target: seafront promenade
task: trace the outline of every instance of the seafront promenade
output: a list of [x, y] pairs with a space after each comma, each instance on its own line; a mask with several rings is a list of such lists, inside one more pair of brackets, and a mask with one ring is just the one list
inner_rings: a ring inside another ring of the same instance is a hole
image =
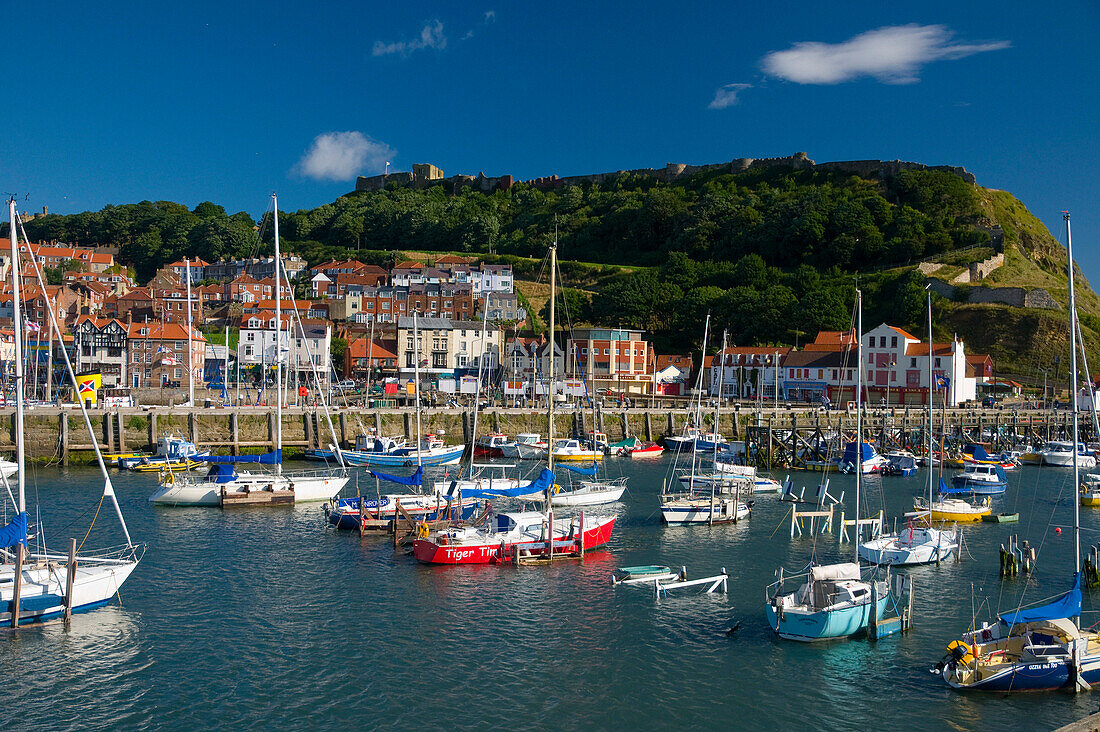
[[[210, 407], [154, 406], [89, 410], [92, 426], [106, 452], [150, 450], [164, 434], [178, 434], [218, 453], [238, 454], [274, 448], [276, 414], [273, 406]], [[761, 460], [780, 465], [785, 461], [782, 445], [796, 446], [801, 441], [812, 442], [840, 431], [854, 436], [855, 410], [822, 410], [796, 406], [750, 407], [741, 405], [722, 412], [717, 430], [730, 440], [745, 440], [760, 447]], [[343, 446], [351, 446], [359, 434], [376, 433], [414, 438], [417, 432], [414, 408], [376, 409], [361, 407], [331, 407], [332, 430], [321, 407], [288, 405], [283, 411], [282, 444], [289, 451], [328, 446], [336, 437]], [[1032, 409], [947, 409], [934, 412], [933, 429], [957, 440], [987, 443], [999, 450], [1021, 442], [1058, 438], [1070, 428], [1070, 412]], [[692, 409], [597, 407], [593, 410], [562, 405], [554, 409], [555, 436], [585, 435], [593, 429], [605, 433], [611, 442], [633, 435], [648, 441], [679, 433], [692, 419]], [[92, 459], [79, 408], [37, 407], [28, 411], [24, 427], [29, 457], [42, 461], [80, 462]], [[928, 415], [920, 406], [866, 409], [863, 436], [886, 445], [918, 445]], [[499, 431], [512, 436], [521, 432], [546, 433], [546, 409], [489, 406], [478, 412], [477, 436]], [[421, 410], [421, 432], [442, 435], [448, 443], [471, 442], [474, 425], [474, 410], [432, 407]], [[14, 444], [12, 408], [0, 410], [0, 451]], [[1080, 420], [1084, 439], [1091, 439], [1092, 420], [1086, 416]], [[703, 412], [704, 429], [713, 429], [713, 413]]]

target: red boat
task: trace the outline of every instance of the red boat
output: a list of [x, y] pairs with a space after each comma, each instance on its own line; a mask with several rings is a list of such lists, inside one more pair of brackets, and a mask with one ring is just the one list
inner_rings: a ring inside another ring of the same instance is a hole
[[[435, 532], [414, 541], [413, 554], [419, 562], [434, 564], [479, 564], [509, 562], [513, 555], [513, 547], [531, 556], [540, 556], [547, 553], [546, 538], [547, 515], [540, 512], [499, 513], [493, 522], [482, 526], [453, 528]], [[581, 517], [554, 519], [553, 547], [554, 553], [570, 553], [580, 551]], [[583, 518], [583, 546], [586, 551], [606, 544], [610, 539], [615, 518], [610, 516]]]
[[654, 442], [650, 442], [629, 452], [630, 457], [635, 458], [639, 458], [658, 457], [662, 455], [664, 451], [664, 447]]
[[491, 433], [480, 438], [476, 441], [474, 449], [474, 455], [481, 457], [502, 457], [503, 453], [501, 447], [509, 442], [508, 437], [501, 433]]

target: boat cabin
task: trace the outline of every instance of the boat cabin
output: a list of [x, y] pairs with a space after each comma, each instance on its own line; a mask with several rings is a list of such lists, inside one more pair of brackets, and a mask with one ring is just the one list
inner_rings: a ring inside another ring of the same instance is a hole
[[533, 445], [539, 443], [541, 440], [541, 435], [537, 433], [521, 433], [516, 436], [514, 442], [517, 444]]

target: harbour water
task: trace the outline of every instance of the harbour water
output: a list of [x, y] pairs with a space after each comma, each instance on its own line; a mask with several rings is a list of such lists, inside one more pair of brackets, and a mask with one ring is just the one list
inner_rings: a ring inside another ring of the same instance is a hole
[[[789, 507], [770, 494], [758, 495], [753, 517], [734, 526], [663, 528], [656, 500], [670, 458], [654, 463], [609, 458], [608, 472], [631, 477], [611, 545], [585, 559], [536, 568], [420, 566], [385, 537], [360, 537], [328, 529], [320, 505], [225, 510], [155, 508], [147, 502], [154, 477], [120, 473], [114, 482], [133, 537], [149, 544], [145, 558], [112, 605], [74, 617], [69, 631], [57, 622], [0, 633], [0, 667], [7, 682], [0, 729], [128, 728], [132, 729], [381, 727], [762, 728], [1050, 729], [1097, 710], [1097, 693], [981, 694], [954, 692], [928, 670], [942, 657], [946, 644], [972, 621], [1015, 606], [1026, 586], [1025, 601], [1038, 601], [1068, 587], [1072, 565], [1072, 488], [1069, 470], [1027, 467], [1015, 472], [997, 510], [1020, 511], [1020, 524], [967, 526], [964, 562], [915, 568], [915, 626], [907, 635], [809, 645], [776, 640], [764, 617], [764, 590], [781, 564], [790, 572], [803, 568], [814, 552], [820, 561], [848, 560], [852, 544], [838, 547], [835, 534], [789, 539]], [[83, 538], [103, 486], [94, 470], [37, 467], [28, 475], [28, 495], [51, 547], [61, 549], [69, 537]], [[694, 577], [730, 570], [729, 594], [701, 595], [691, 590], [659, 601], [641, 587], [612, 587], [608, 575], [617, 566], [651, 564], [685, 565]], [[926, 490], [925, 473], [910, 478], [869, 478], [866, 507], [896, 517]], [[1030, 579], [999, 580], [997, 548], [1012, 533], [1039, 546], [1038, 569]], [[85, 547], [120, 543], [113, 513], [105, 504]], [[1100, 512], [1082, 508], [1084, 544], [1100, 540]], [[1085, 591], [1084, 626], [1100, 622], [1100, 593]], [[833, 475], [831, 491], [852, 506], [853, 478]], [[793, 477], [812, 491], [817, 477], [799, 473]]]

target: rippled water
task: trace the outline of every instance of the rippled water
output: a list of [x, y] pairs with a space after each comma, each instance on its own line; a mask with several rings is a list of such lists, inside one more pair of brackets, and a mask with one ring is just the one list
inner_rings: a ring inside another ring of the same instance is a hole
[[[319, 505], [231, 510], [153, 508], [146, 500], [154, 478], [131, 474], [117, 475], [116, 487], [134, 538], [148, 543], [146, 557], [122, 590], [122, 602], [75, 617], [68, 632], [58, 622], [0, 633], [0, 671], [5, 681], [2, 729], [66, 729], [110, 725], [128, 728], [391, 726], [440, 728], [501, 727], [700, 727], [973, 729], [1050, 728], [1093, 712], [1099, 703], [1093, 694], [980, 695], [954, 692], [928, 672], [952, 637], [969, 623], [973, 604], [987, 600], [978, 618], [1017, 602], [1026, 580], [999, 581], [996, 547], [1014, 532], [1044, 546], [1026, 598], [1034, 601], [1063, 589], [1072, 565], [1072, 491], [1066, 470], [1026, 468], [1014, 474], [1000, 510], [1020, 510], [1020, 524], [968, 527], [965, 562], [913, 570], [918, 594], [914, 631], [874, 643], [859, 640], [812, 646], [776, 640], [763, 617], [764, 588], [780, 563], [791, 571], [802, 568], [814, 550], [823, 562], [851, 556], [851, 544], [839, 549], [834, 535], [790, 540], [787, 507], [770, 495], [759, 496], [754, 517], [735, 526], [664, 528], [659, 523], [656, 498], [668, 461], [645, 465], [612, 459], [609, 469], [632, 477], [610, 547], [585, 559], [542, 568], [420, 566], [385, 540], [329, 530]], [[39, 468], [30, 479], [29, 497], [45, 511], [40, 523], [54, 548], [84, 534], [99, 497], [101, 483], [93, 470]], [[694, 577], [729, 569], [729, 595], [682, 594], [658, 601], [640, 587], [611, 587], [608, 573], [617, 566], [653, 563], [685, 565]], [[922, 476], [869, 481], [867, 506], [897, 516], [924, 487]], [[86, 546], [119, 543], [114, 516], [104, 507]], [[1100, 514], [1084, 510], [1084, 543], [1100, 540]], [[852, 501], [852, 477], [833, 477], [832, 492]], [[1097, 622], [1096, 598], [1086, 594], [1084, 624]], [[737, 619], [743, 624], [732, 638], [724, 632]]]

